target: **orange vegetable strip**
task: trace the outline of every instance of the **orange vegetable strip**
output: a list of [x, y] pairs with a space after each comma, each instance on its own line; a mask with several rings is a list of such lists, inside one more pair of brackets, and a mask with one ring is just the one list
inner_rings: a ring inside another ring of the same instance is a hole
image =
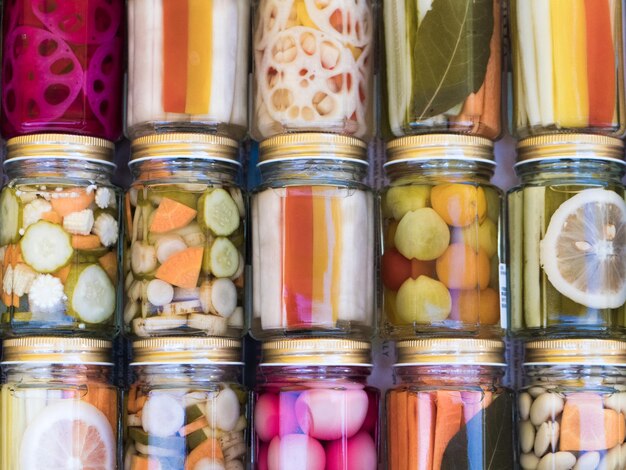
[[87, 235], [71, 235], [71, 244], [74, 249], [81, 250], [91, 250], [96, 249], [102, 246], [100, 240], [98, 236], [93, 234]]
[[429, 470], [432, 468], [434, 448], [435, 431], [435, 427], [437, 412], [434, 400], [434, 394], [427, 392], [419, 392], [417, 396], [418, 437], [419, 438], [418, 453], [418, 463], [417, 470]]
[[314, 229], [313, 220], [313, 203], [311, 187], [291, 187], [286, 189], [286, 196], [284, 200], [284, 246], [283, 261], [284, 265], [283, 278], [283, 291], [284, 305], [287, 310], [287, 326], [307, 324], [311, 322], [312, 280], [313, 258], [313, 233]]
[[616, 100], [616, 82], [615, 53], [612, 34], [611, 12], [608, 0], [585, 0], [586, 23], [587, 29], [587, 65], [589, 96], [589, 122], [591, 126], [604, 127], [610, 127], [612, 123]]
[[312, 278], [312, 308], [313, 322], [327, 324], [332, 323], [329, 317], [332, 313], [329, 303], [330, 299], [327, 297], [329, 281], [329, 264], [332, 253], [332, 245], [330, 241], [332, 226], [328, 224], [327, 217], [331, 210], [331, 199], [327, 191], [324, 187], [313, 187], [312, 192], [313, 214], [313, 255]]
[[163, 0], [163, 106], [164, 112], [185, 113], [187, 82], [188, 14], [188, 0]]
[[434, 442], [433, 459], [432, 470], [441, 470], [441, 464], [446, 447], [455, 434], [460, 430], [463, 418], [462, 411], [463, 406], [460, 392], [456, 391], [447, 391], [444, 390], [436, 392], [437, 408]]
[[409, 470], [408, 463], [408, 447], [409, 443], [408, 426], [407, 422], [408, 418], [407, 414], [408, 410], [408, 391], [402, 391], [398, 393], [397, 405], [398, 413], [397, 431], [398, 457], [398, 468], [401, 470]]
[[398, 463], [398, 420], [400, 419], [398, 415], [397, 403], [398, 391], [391, 391], [388, 396], [388, 401], [387, 405], [388, 411], [388, 466], [389, 470], [399, 470]]
[[408, 456], [408, 469], [410, 470], [414, 469], [419, 470], [419, 460], [418, 450], [420, 446], [420, 437], [418, 429], [419, 418], [418, 399], [416, 393], [412, 393], [408, 395], [407, 415], [408, 429], [408, 444], [407, 448]]
[[332, 267], [331, 294], [332, 316], [335, 323], [339, 317], [339, 310], [341, 290], [341, 286], [340, 279], [342, 275], [342, 270], [341, 255], [343, 248], [343, 235], [342, 237], [343, 223], [342, 202], [340, 198], [333, 198], [331, 204], [331, 213], [332, 225], [334, 233], [334, 243]]
[[53, 273], [52, 274], [53, 276], [57, 278], [58, 278], [64, 285], [69, 275], [69, 273], [71, 269], [71, 264], [69, 264], [64, 267], [60, 269]]
[[[188, 38], [187, 81], [185, 112], [189, 114], [207, 114], [210, 108], [213, 59], [212, 55], [213, 49], [213, 0], [188, 0], [189, 4], [188, 21]], [[220, 21], [219, 16], [215, 21]]]

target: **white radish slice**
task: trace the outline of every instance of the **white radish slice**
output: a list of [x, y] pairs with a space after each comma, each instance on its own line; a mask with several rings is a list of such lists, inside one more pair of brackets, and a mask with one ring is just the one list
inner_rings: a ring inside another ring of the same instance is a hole
[[175, 435], [180, 428], [184, 426], [185, 412], [179, 400], [168, 394], [162, 393], [151, 393], [148, 398], [142, 410], [142, 424], [143, 430], [149, 434], [160, 437], [166, 437]]
[[303, 392], [298, 398], [295, 405], [296, 417], [303, 432], [317, 439], [328, 440], [353, 437], [363, 425], [367, 414], [369, 400], [366, 393], [362, 390], [346, 390], [316, 389]]
[[147, 288], [147, 298], [150, 303], [158, 307], [163, 306], [172, 302], [174, 295], [174, 289], [172, 285], [164, 281], [158, 279], [154, 279], [149, 282]]
[[320, 30], [341, 42], [360, 47], [371, 44], [373, 35], [372, 31], [373, 25], [372, 15], [368, 0], [353, 0], [348, 3], [344, 0], [304, 0], [307, 13], [311, 19]]
[[229, 432], [234, 429], [241, 414], [239, 399], [236, 393], [230, 388], [227, 387], [220, 391], [216, 398], [207, 401], [206, 406], [206, 417], [210, 427], [214, 429], [220, 429], [223, 431]]
[[376, 470], [378, 461], [375, 442], [367, 432], [361, 432], [348, 440], [346, 445], [345, 439], [339, 439], [329, 442], [326, 447], [326, 470]]
[[268, 470], [283, 470], [293, 468], [294, 462], [298, 462], [298, 468], [304, 470], [324, 470], [326, 467], [326, 457], [324, 449], [318, 440], [302, 434], [289, 434], [282, 437], [275, 437], [271, 442], [269, 446], [267, 459], [268, 463]]
[[242, 306], [238, 306], [233, 313], [228, 319], [227, 323], [229, 327], [242, 329], [244, 326], [244, 311]]
[[135, 446], [137, 451], [141, 454], [148, 456], [155, 457], [162, 457], [166, 458], [170, 457], [175, 458], [179, 456], [181, 452], [181, 449], [176, 449], [160, 447], [153, 445], [145, 445], [139, 442], [135, 442]]
[[196, 313], [188, 316], [187, 324], [189, 328], [195, 329], [203, 332], [209, 336], [222, 336], [226, 334], [228, 327], [226, 319], [219, 316], [210, 314]]
[[188, 247], [182, 237], [178, 235], [169, 235], [158, 238], [156, 242], [156, 256], [159, 263], [163, 264], [168, 258], [174, 254], [184, 250]]

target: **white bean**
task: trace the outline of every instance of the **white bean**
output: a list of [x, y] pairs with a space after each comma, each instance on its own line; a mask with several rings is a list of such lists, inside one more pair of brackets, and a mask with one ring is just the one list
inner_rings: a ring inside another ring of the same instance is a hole
[[554, 420], [558, 414], [562, 412], [564, 405], [564, 400], [555, 393], [544, 393], [537, 397], [531, 406], [530, 413], [530, 421], [536, 426], [538, 426], [542, 423], [550, 420]]
[[536, 470], [539, 463], [539, 458], [534, 455], [536, 454], [530, 453], [525, 453], [520, 455], [520, 465], [523, 470]]
[[536, 456], [540, 457], [544, 455], [549, 448], [553, 451], [556, 450], [559, 434], [559, 426], [557, 422], [543, 422], [537, 431], [534, 444], [534, 451]]
[[618, 412], [625, 413], [626, 411], [626, 392], [616, 392], [611, 395], [604, 398], [604, 407], [614, 410]]
[[546, 455], [540, 460], [536, 470], [570, 470], [576, 463], [576, 457], [572, 453], [568, 452], [558, 452], [556, 453], [550, 453]]
[[608, 451], [602, 458], [598, 466], [598, 470], [620, 470], [619, 464], [620, 460], [621, 446], [615, 446]]
[[573, 470], [595, 470], [600, 460], [600, 454], [597, 452], [586, 452], [579, 457]]
[[519, 413], [522, 420], [528, 420], [530, 413], [530, 409], [532, 402], [532, 397], [527, 393], [525, 392], [520, 394], [518, 403], [519, 405]]
[[521, 422], [519, 427], [520, 437], [520, 446], [523, 453], [528, 453], [532, 451], [535, 440], [535, 428], [530, 421], [526, 420]]
[[536, 398], [545, 392], [545, 387], [535, 386], [528, 389], [528, 393], [530, 394], [532, 398]]

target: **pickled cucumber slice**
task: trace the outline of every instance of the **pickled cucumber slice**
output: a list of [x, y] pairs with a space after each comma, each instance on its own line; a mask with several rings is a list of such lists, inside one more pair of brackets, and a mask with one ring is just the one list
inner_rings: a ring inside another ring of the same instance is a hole
[[215, 239], [209, 253], [209, 263], [210, 271], [216, 277], [224, 278], [233, 276], [237, 271], [239, 267], [239, 253], [236, 247], [228, 238], [219, 237]]
[[216, 235], [221, 236], [228, 236], [234, 232], [239, 226], [240, 222], [239, 210], [235, 202], [227, 191], [220, 188], [213, 191], [202, 196], [199, 202], [199, 222]]
[[40, 273], [52, 273], [65, 266], [70, 260], [74, 252], [71, 243], [71, 236], [59, 225], [44, 221], [38, 221], [27, 228], [20, 242], [20, 246], [23, 258], [26, 263], [36, 271]]
[[21, 214], [20, 209], [20, 204], [12, 189], [6, 188], [0, 193], [0, 245], [4, 246], [11, 243], [14, 243], [18, 240]]
[[65, 293], [68, 299], [68, 315], [75, 316], [88, 323], [101, 323], [109, 319], [114, 314], [116, 301], [115, 289], [107, 273], [97, 264], [79, 265], [72, 268], [65, 285]]

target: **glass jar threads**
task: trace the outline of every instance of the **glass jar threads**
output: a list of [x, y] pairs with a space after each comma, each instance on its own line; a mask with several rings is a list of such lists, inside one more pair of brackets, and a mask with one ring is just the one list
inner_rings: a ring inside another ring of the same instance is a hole
[[506, 315], [502, 313], [500, 289], [505, 287], [504, 279], [500, 281], [500, 265], [503, 253], [501, 211], [502, 191], [490, 183], [495, 167], [492, 142], [480, 137], [438, 134], [406, 137], [391, 141], [387, 146], [388, 158], [385, 168], [390, 184], [382, 193], [382, 217], [383, 251], [381, 262], [381, 276], [383, 285], [384, 313], [383, 327], [386, 334], [395, 338], [413, 337], [417, 334], [440, 335], [462, 334], [501, 335], [506, 327]]
[[488, 468], [513, 469], [513, 394], [500, 383], [506, 368], [503, 342], [493, 340], [461, 339], [425, 339], [402, 341], [397, 344], [398, 360], [394, 368], [396, 384], [386, 395], [388, 469], [455, 468]]
[[7, 139], [26, 134], [59, 132], [103, 138], [114, 141], [120, 137], [122, 128], [123, 75], [124, 71], [124, 0], [69, 0], [58, 2], [35, 0], [12, 0], [4, 2], [3, 9], [2, 117], [0, 122], [3, 137]]
[[626, 469], [626, 454], [624, 417], [626, 400], [626, 344], [618, 341], [585, 339], [535, 341], [527, 344], [524, 367], [525, 377], [524, 384], [518, 395], [518, 441], [519, 463], [523, 470], [547, 468], [575, 468]]
[[129, 29], [129, 78], [127, 112], [127, 133], [131, 140], [149, 134], [164, 132], [205, 132], [209, 130], [236, 139], [242, 139], [247, 131], [248, 76], [249, 0], [160, 0], [153, 2], [142, 0], [129, 0], [128, 5]]
[[274, 336], [318, 334], [333, 334], [364, 338], [370, 337], [375, 324], [374, 319], [374, 195], [362, 181], [367, 171], [366, 145], [357, 139], [329, 134], [291, 134], [266, 140], [260, 144], [260, 168], [263, 181], [252, 196], [253, 268], [253, 315], [251, 330], [254, 338], [263, 339]]
[[126, 240], [128, 246], [125, 282], [126, 305], [124, 311], [124, 321], [127, 331], [138, 337], [186, 334], [239, 337], [244, 333], [243, 292], [244, 286], [245, 208], [244, 197], [239, 185], [240, 167], [237, 142], [220, 136], [196, 134], [161, 134], [133, 140], [130, 167], [135, 179], [126, 195], [125, 210], [127, 223]]
[[257, 141], [287, 132], [328, 132], [353, 136], [366, 140], [374, 134], [373, 96], [374, 88], [373, 77], [375, 24], [370, 0], [335, 0], [317, 3], [313, 0], [292, 0], [277, 2], [273, 0], [258, 0], [253, 30], [254, 78], [252, 122], [251, 134]]
[[384, 95], [385, 130], [389, 137], [436, 132], [447, 132], [478, 135], [495, 140], [501, 133], [502, 32], [501, 0], [482, 0], [470, 2], [431, 2], [406, 4], [398, 0], [383, 0], [386, 75]]
[[2, 256], [2, 293], [0, 307], [2, 322], [12, 334], [73, 334], [112, 337], [118, 330], [116, 310], [117, 298], [120, 192], [110, 181], [115, 169], [113, 162], [114, 145], [107, 141], [89, 137], [54, 134], [15, 137], [8, 141], [8, 154], [3, 166], [9, 181], [0, 194], [0, 252]]
[[524, 0], [514, 0], [511, 7], [512, 12], [511, 27], [513, 63], [513, 131], [520, 137], [549, 133], [568, 132], [598, 133], [618, 137], [622, 136], [626, 128], [625, 118], [626, 104], [624, 93], [624, 38], [622, 22], [623, 3], [606, 0], [587, 2], [582, 0], [570, 1], [529, 2]]
[[111, 383], [112, 366], [110, 355], [111, 343], [101, 340], [78, 338], [31, 337], [6, 340], [3, 349], [2, 412], [0, 416], [0, 459], [2, 468], [8, 470], [28, 469], [39, 470], [54, 468], [117, 468], [118, 391]]
[[509, 300], [512, 332], [524, 336], [538, 335], [601, 336], [621, 335], [626, 325], [623, 314], [626, 301], [626, 207], [622, 180], [626, 170], [623, 158], [623, 144], [620, 140], [601, 136], [572, 134], [529, 138], [518, 144], [519, 161], [515, 169], [522, 182], [508, 193], [509, 214], [510, 292]]
[[142, 468], [203, 469], [222, 469], [243, 470], [248, 459], [247, 414], [248, 393], [242, 384], [241, 344], [238, 340], [218, 338], [154, 338], [137, 341], [133, 344], [134, 360], [130, 367], [135, 377], [126, 400], [124, 469], [131, 470]]
[[290, 470], [297, 461], [300, 468], [315, 470], [357, 469], [372, 470], [378, 468], [379, 412], [379, 391], [366, 385], [371, 366], [369, 362], [370, 350], [369, 343], [344, 339], [311, 338], [274, 341], [263, 343], [263, 361], [259, 368], [255, 393], [253, 428], [253, 469]]

